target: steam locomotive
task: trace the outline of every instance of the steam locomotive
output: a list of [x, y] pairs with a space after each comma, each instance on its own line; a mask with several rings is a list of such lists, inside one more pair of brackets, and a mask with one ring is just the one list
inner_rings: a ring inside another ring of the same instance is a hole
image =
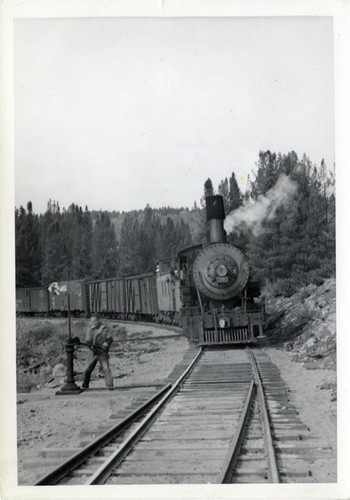
[[210, 244], [206, 246], [199, 245], [182, 251], [178, 254], [178, 264], [180, 272], [181, 310], [183, 332], [190, 338], [202, 344], [249, 343], [263, 337], [263, 324], [264, 320], [263, 307], [260, 300], [260, 289], [259, 284], [251, 280], [248, 262], [240, 249], [226, 242], [226, 233], [224, 227], [225, 212], [222, 197], [218, 195], [206, 197], [206, 207]]
[[241, 250], [227, 242], [223, 223], [225, 218], [223, 199], [218, 194], [206, 197], [206, 208], [210, 242], [207, 246], [197, 245], [180, 251], [175, 260], [169, 259], [160, 261], [155, 272], [134, 276], [95, 280], [79, 280], [60, 282], [58, 288], [64, 288], [67, 292], [57, 295], [46, 287], [20, 288], [16, 289], [16, 309], [18, 314], [43, 315], [63, 315], [67, 313], [69, 293], [70, 312], [76, 316], [97, 313], [109, 318], [125, 320], [148, 320], [182, 326], [183, 332], [189, 339], [202, 345], [248, 343], [256, 342], [263, 337], [264, 312], [260, 299], [260, 289], [258, 284], [250, 279], [249, 265]]

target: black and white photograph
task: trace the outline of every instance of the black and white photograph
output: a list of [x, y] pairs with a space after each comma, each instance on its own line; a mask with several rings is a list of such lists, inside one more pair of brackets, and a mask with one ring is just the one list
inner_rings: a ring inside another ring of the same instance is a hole
[[343, 200], [349, 186], [337, 162], [342, 156], [337, 87], [339, 26], [330, 10], [291, 15], [268, 11], [245, 12], [181, 9], [176, 16], [167, 2], [106, 14], [98, 8], [56, 14], [23, 8], [24, 15], [13, 15], [7, 34], [12, 41], [5, 60], [12, 62], [11, 77], [7, 77], [12, 142], [6, 143], [12, 166], [3, 170], [6, 196], [2, 218], [11, 229], [1, 232], [3, 284], [1, 314], [7, 309], [9, 326], [1, 330], [12, 339], [2, 344], [1, 383], [6, 389], [7, 418], [2, 418], [1, 434], [11, 419], [12, 432], [0, 455], [1, 477], [13, 478], [2, 498], [176, 498], [346, 498], [350, 491], [344, 472], [348, 442], [345, 423], [348, 412], [345, 344], [347, 323], [339, 313], [346, 314], [346, 264], [343, 268], [346, 217]]

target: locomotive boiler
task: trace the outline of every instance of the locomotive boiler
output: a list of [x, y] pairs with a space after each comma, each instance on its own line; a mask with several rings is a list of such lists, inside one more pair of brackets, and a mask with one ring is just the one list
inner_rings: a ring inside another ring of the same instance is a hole
[[256, 343], [258, 338], [263, 338], [263, 310], [259, 299], [260, 293], [259, 285], [251, 280], [248, 261], [241, 250], [226, 242], [226, 233], [224, 227], [225, 214], [222, 195], [212, 195], [206, 197], [206, 212], [209, 231], [209, 244], [204, 246], [200, 245], [183, 250], [178, 255], [178, 268], [182, 308], [181, 313], [182, 323], [184, 334], [192, 340], [202, 344]]

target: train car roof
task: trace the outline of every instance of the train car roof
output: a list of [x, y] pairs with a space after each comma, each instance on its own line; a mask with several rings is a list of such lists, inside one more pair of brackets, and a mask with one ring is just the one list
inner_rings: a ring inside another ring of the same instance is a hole
[[151, 277], [155, 276], [155, 273], [150, 272], [148, 273], [140, 274], [136, 275], [118, 276], [119, 277], [100, 279], [89, 279], [84, 281], [88, 284], [90, 283], [94, 283], [109, 282], [119, 280], [123, 280], [127, 279], [127, 280], [144, 278]]
[[16, 290], [28, 290], [43, 289], [47, 289], [47, 287], [45, 286], [32, 286], [28, 285], [30, 286], [16, 286]]
[[143, 278], [156, 276], [154, 272], [150, 272], [148, 273], [147, 273], [135, 275], [124, 276], [124, 279], [138, 279]]
[[97, 279], [88, 279], [84, 280], [86, 284], [93, 283], [107, 282], [119, 280], [123, 280], [124, 278], [120, 276], [118, 277], [111, 278]]

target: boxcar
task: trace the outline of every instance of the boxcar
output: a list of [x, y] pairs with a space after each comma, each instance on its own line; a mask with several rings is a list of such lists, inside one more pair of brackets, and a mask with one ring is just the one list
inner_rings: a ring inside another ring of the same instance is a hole
[[108, 315], [112, 317], [124, 319], [126, 314], [125, 289], [124, 278], [112, 278], [114, 279], [97, 280], [86, 282], [86, 290], [89, 313], [99, 313]]
[[67, 292], [64, 292], [57, 295], [49, 291], [50, 307], [50, 311], [54, 314], [61, 313], [66, 315], [68, 311], [68, 292], [70, 299], [70, 310], [72, 314], [77, 315], [82, 314], [87, 312], [87, 304], [85, 288], [85, 284], [84, 280], [74, 280], [70, 281], [59, 281], [59, 286], [67, 286]]
[[45, 287], [29, 287], [27, 288], [16, 288], [16, 312], [20, 314], [34, 315], [37, 314], [49, 314], [49, 293]]
[[86, 283], [89, 313], [99, 313], [110, 317], [124, 319], [151, 319], [156, 317], [157, 311], [157, 294], [155, 277], [153, 273], [146, 273], [148, 274], [103, 280], [90, 281]]
[[140, 275], [134, 276], [124, 278], [125, 284], [125, 295], [127, 314], [133, 319], [143, 318], [146, 319], [154, 319], [158, 312], [157, 290], [156, 285], [156, 277], [152, 272]]

